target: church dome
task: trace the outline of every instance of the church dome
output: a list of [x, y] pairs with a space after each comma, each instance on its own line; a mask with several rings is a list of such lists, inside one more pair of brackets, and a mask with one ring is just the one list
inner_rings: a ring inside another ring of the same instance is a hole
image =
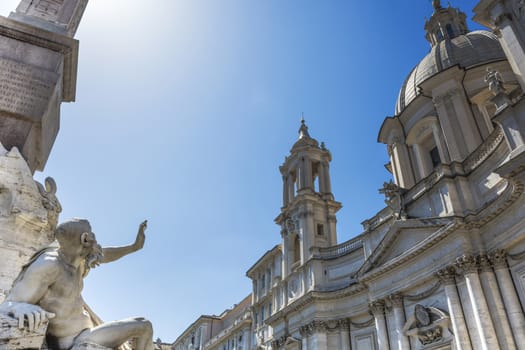
[[454, 37], [455, 38], [442, 40], [433, 45], [429, 53], [423, 58], [419, 64], [414, 67], [403, 84], [400, 91], [396, 105], [395, 111], [396, 115], [400, 114], [420, 93], [418, 88], [421, 83], [433, 76], [453, 66], [458, 65], [462, 68], [467, 69], [474, 66], [500, 60], [505, 59], [505, 55], [500, 45], [496, 36], [490, 32], [483, 30], [478, 30]]

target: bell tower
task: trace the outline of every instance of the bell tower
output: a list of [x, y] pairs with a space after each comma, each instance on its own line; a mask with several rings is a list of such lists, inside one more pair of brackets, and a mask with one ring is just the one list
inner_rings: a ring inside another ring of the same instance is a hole
[[283, 269], [285, 276], [304, 264], [312, 257], [312, 247], [327, 247], [337, 244], [336, 227], [336, 213], [341, 207], [341, 203], [335, 201], [332, 193], [329, 168], [331, 154], [323, 143], [319, 143], [309, 135], [308, 128], [303, 118], [299, 131], [299, 138], [295, 143], [280, 169], [283, 181], [283, 203], [280, 215], [274, 220], [281, 228], [283, 243]]

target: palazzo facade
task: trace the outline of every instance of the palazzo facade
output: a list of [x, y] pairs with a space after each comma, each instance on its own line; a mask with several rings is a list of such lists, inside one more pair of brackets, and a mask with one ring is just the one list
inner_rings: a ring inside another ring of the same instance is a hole
[[330, 182], [331, 152], [311, 136], [303, 120], [298, 138], [280, 169], [283, 181], [283, 200], [281, 210], [275, 221], [280, 226], [281, 242], [266, 253], [246, 273], [253, 282], [249, 323], [243, 323], [242, 344], [227, 340], [240, 334], [221, 330], [224, 341], [191, 343], [190, 327], [171, 347], [178, 350], [185, 341], [186, 348], [229, 350], [236, 349], [339, 350], [500, 349], [525, 349], [525, 144], [525, 2], [521, 0], [481, 0], [474, 9], [474, 20], [491, 30], [469, 31], [464, 12], [433, 0], [434, 12], [424, 25], [431, 50], [409, 74], [401, 87], [394, 116], [385, 118], [377, 139], [386, 145], [390, 159], [388, 167], [394, 179], [379, 190], [385, 194], [387, 206], [363, 223], [364, 233], [344, 243], [337, 243], [336, 215], [341, 206], [335, 199]]

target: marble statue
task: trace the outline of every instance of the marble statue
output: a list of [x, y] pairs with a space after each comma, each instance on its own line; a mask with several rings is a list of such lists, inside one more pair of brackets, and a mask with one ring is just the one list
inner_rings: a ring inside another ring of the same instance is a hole
[[503, 81], [501, 75], [498, 71], [494, 70], [490, 67], [489, 66], [486, 70], [485, 82], [489, 85], [489, 90], [493, 95], [497, 95], [500, 93], [505, 91], [505, 89], [503, 85]]
[[115, 349], [128, 341], [134, 341], [136, 350], [153, 350], [152, 333], [152, 324], [143, 318], [130, 318], [96, 325], [96, 318], [85, 304], [81, 295], [83, 287], [83, 279], [92, 268], [100, 264], [114, 261], [126, 255], [141, 249], [144, 245], [147, 220], [141, 223], [134, 243], [128, 246], [103, 248], [99, 245], [88, 221], [84, 219], [73, 219], [57, 226], [55, 233], [58, 245], [48, 247], [36, 253], [22, 269], [5, 301], [0, 306], [0, 311], [17, 319], [19, 328], [27, 327], [31, 330], [38, 328], [43, 322], [49, 322], [46, 335], [48, 348], [59, 350], [74, 349], [85, 344], [95, 344], [103, 347]]

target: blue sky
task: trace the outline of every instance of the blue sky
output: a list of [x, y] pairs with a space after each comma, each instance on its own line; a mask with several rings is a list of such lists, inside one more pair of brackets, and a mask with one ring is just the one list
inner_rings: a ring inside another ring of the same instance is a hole
[[[260, 256], [280, 241], [279, 228], [273, 222], [281, 207], [282, 185], [278, 168], [296, 139], [302, 112], [313, 137], [325, 142], [333, 156], [331, 171], [334, 196], [344, 204], [338, 215], [338, 239], [340, 243], [362, 232], [360, 223], [383, 208], [383, 198], [376, 190], [392, 177], [383, 167], [388, 160], [385, 146], [377, 143], [377, 134], [384, 117], [392, 115], [399, 89], [408, 72], [430, 50], [423, 33], [424, 18], [432, 13], [431, 0], [368, 1], [258, 0], [189, 0], [123, 1], [91, 0], [76, 36], [80, 41], [77, 102], [63, 105], [60, 132], [44, 172], [36, 174], [37, 180], [52, 175], [58, 184], [58, 194], [64, 209], [61, 218], [88, 217], [102, 245], [120, 245], [133, 241], [138, 224], [147, 217], [149, 224], [145, 249], [114, 263], [99, 267], [87, 277], [84, 298], [103, 319], [110, 320], [137, 315], [146, 316], [154, 322], [155, 337], [171, 342], [201, 314], [218, 314], [251, 293], [251, 283], [244, 273]], [[454, 0], [452, 5], [463, 9], [471, 19], [474, 0]], [[6, 15], [18, 5], [18, 0], [1, 0], [0, 14]]]

